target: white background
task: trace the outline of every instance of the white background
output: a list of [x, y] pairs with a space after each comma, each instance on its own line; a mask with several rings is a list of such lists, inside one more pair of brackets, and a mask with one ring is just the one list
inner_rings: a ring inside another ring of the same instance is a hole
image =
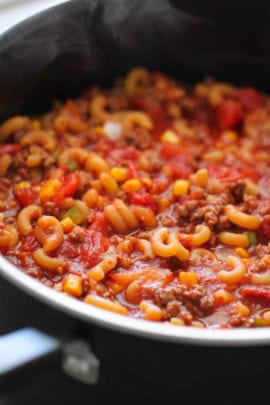
[[55, 5], [69, 1], [70, 0], [0, 0], [0, 33], [2, 33], [12, 26], [30, 16], [38, 12]]

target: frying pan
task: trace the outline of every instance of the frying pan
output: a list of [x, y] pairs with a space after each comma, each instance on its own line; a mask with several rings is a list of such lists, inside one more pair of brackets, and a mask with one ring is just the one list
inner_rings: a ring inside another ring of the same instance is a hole
[[[253, 85], [265, 91], [270, 90], [270, 66], [268, 8], [267, 2], [254, 6], [245, 1], [245, 13], [238, 2], [234, 10], [229, 29], [226, 18], [232, 11], [229, 1], [217, 11], [211, 1], [201, 4], [193, 2], [192, 7], [184, 2], [162, 0], [134, 1], [122, 0], [76, 0], [59, 5], [35, 15], [6, 32], [0, 39], [0, 118], [4, 119], [15, 113], [28, 114], [45, 111], [53, 99], [71, 97], [78, 94], [85, 86], [96, 83], [106, 86], [133, 66], [140, 65], [167, 73], [182, 81], [192, 82], [210, 75], [241, 85]], [[146, 342], [155, 341], [168, 349], [168, 344], [180, 348], [183, 356], [183, 348], [235, 348], [268, 347], [270, 340], [270, 328], [222, 330], [180, 327], [129, 318], [91, 306], [48, 288], [28, 276], [4, 258], [0, 256], [0, 276], [32, 299], [34, 304], [41, 301], [45, 306], [54, 309], [92, 330], [107, 330], [119, 336]], [[27, 364], [63, 350], [72, 350], [72, 335], [65, 339], [53, 338], [33, 328], [14, 335], [0, 338], [0, 376], [5, 377]], [[99, 364], [87, 340], [76, 359], [89, 355], [91, 372], [78, 378], [83, 382], [94, 383], [97, 379]], [[30, 335], [36, 343], [44, 338], [42, 347], [33, 352], [34, 342], [16, 362], [7, 353], [28, 343]], [[65, 367], [70, 374], [80, 374], [76, 368]], [[72, 359], [66, 355], [66, 362]]]

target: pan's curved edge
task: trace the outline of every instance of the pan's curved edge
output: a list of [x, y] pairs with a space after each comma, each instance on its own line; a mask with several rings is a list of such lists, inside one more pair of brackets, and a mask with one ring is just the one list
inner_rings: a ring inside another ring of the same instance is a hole
[[216, 329], [198, 328], [183, 326], [176, 326], [168, 324], [134, 319], [92, 306], [43, 285], [38, 281], [30, 277], [2, 256], [0, 256], [0, 275], [15, 286], [47, 305], [87, 323], [91, 323], [101, 327], [110, 329], [114, 331], [145, 338], [170, 342], [180, 343], [192, 345], [217, 346], [261, 346], [270, 344], [270, 328], [249, 329], [245, 328], [221, 330]]

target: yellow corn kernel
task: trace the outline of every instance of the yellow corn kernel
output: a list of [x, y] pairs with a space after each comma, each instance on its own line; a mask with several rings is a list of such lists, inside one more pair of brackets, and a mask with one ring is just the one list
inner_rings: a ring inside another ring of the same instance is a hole
[[195, 272], [186, 272], [184, 271], [179, 273], [179, 281], [183, 284], [184, 284], [188, 287], [192, 287], [198, 283], [197, 278], [197, 276]]
[[223, 289], [218, 289], [214, 294], [214, 300], [216, 305], [221, 306], [226, 305], [233, 301], [234, 299], [234, 298], [233, 294], [232, 294], [227, 291]]
[[238, 138], [238, 134], [234, 131], [230, 130], [228, 130], [223, 132], [222, 137], [226, 140], [230, 141], [231, 142], [235, 142]]
[[161, 136], [161, 142], [166, 142], [174, 144], [179, 144], [180, 142], [180, 140], [176, 133], [170, 130], [166, 130]]
[[170, 322], [172, 325], [183, 326], [185, 325], [184, 321], [181, 319], [174, 317], [173, 316], [170, 320]]
[[113, 167], [110, 171], [110, 173], [116, 181], [121, 182], [126, 180], [128, 176], [128, 170], [127, 168], [117, 167]]
[[234, 308], [236, 312], [240, 313], [243, 316], [249, 316], [250, 314], [250, 309], [245, 305], [239, 302], [240, 303], [236, 303]]
[[0, 213], [0, 221], [2, 222], [4, 219], [4, 214], [2, 213]]
[[68, 233], [69, 232], [73, 229], [74, 225], [74, 223], [70, 217], [65, 217], [65, 218], [61, 220], [61, 224], [63, 228], [64, 233]]
[[67, 293], [76, 297], [80, 297], [82, 295], [83, 291], [82, 279], [80, 276], [73, 274], [69, 274], [65, 279], [63, 282], [63, 291]]
[[241, 247], [239, 247], [235, 249], [235, 253], [241, 257], [244, 258], [248, 258], [249, 256], [249, 254], [247, 250]]
[[173, 195], [176, 196], [186, 195], [188, 193], [189, 187], [189, 181], [185, 180], [176, 180], [173, 185]]
[[125, 182], [122, 187], [124, 191], [128, 193], [133, 192], [134, 192], [138, 191], [141, 187], [141, 181], [137, 179], [132, 179], [125, 181]]
[[50, 180], [49, 180], [44, 184], [39, 193], [39, 196], [42, 202], [47, 201], [51, 199], [61, 187], [61, 183], [60, 180], [56, 179], [52, 179]]
[[18, 183], [14, 186], [14, 190], [17, 190], [25, 188], [30, 187], [30, 183], [26, 181], [22, 181]]

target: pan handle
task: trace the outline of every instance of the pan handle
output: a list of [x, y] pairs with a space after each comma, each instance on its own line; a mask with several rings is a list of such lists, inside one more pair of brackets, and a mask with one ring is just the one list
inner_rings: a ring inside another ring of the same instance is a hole
[[99, 376], [100, 363], [93, 352], [90, 344], [84, 340], [71, 338], [64, 341], [58, 338], [54, 337], [34, 328], [24, 328], [0, 337], [0, 388], [6, 390], [11, 386], [14, 390], [14, 384], [21, 384], [33, 370], [41, 370], [43, 365], [54, 367], [61, 365], [63, 371], [71, 377], [85, 384], [94, 384], [98, 382]]

